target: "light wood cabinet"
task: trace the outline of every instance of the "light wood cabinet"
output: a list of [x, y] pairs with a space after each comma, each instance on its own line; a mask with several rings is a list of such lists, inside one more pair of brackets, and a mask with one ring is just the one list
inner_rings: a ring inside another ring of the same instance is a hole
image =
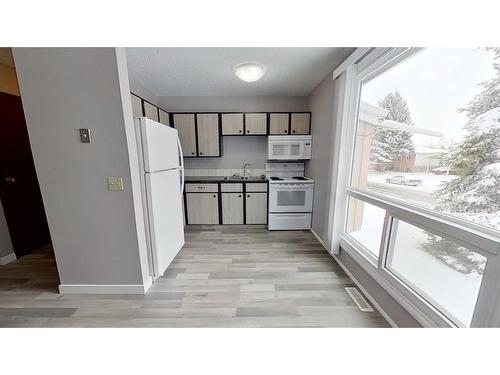
[[245, 113], [245, 134], [252, 135], [267, 135], [267, 113]]
[[287, 135], [289, 130], [289, 113], [270, 113], [270, 130], [269, 134], [272, 135]]
[[188, 224], [219, 224], [219, 214], [218, 193], [186, 193], [186, 200], [187, 220]]
[[243, 113], [222, 113], [221, 116], [222, 131], [222, 135], [243, 135]]
[[220, 147], [219, 117], [217, 113], [200, 113], [196, 114], [197, 118], [198, 150], [198, 156], [205, 157], [216, 157], [221, 156]]
[[244, 224], [243, 194], [242, 192], [236, 193], [221, 193], [222, 219], [222, 224]]
[[291, 134], [294, 135], [305, 135], [310, 134], [310, 113], [292, 113], [291, 116]]
[[193, 157], [197, 156], [196, 138], [195, 121], [195, 115], [191, 113], [192, 114], [182, 113], [178, 113], [173, 115], [173, 127], [178, 130], [178, 134], [184, 154], [184, 156], [190, 157], [189, 156]]
[[158, 112], [158, 108], [155, 106], [145, 101], [144, 100], [143, 106], [144, 104], [144, 116], [150, 119], [158, 122], [159, 121]]
[[139, 97], [133, 94], [131, 94], [131, 101], [132, 105], [133, 117], [138, 117], [143, 116], [142, 101], [143, 100]]
[[246, 224], [266, 224], [267, 220], [267, 193], [264, 193], [246, 193], [245, 197], [246, 201]]
[[158, 109], [159, 113], [159, 122], [165, 125], [169, 126], [170, 124], [169, 114], [161, 109]]

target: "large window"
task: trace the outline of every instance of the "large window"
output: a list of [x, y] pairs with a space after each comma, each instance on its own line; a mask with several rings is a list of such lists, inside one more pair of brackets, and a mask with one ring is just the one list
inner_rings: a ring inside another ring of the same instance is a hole
[[488, 324], [485, 311], [493, 306], [494, 292], [488, 285], [496, 285], [500, 270], [498, 266], [486, 268], [486, 264], [495, 264], [500, 245], [500, 49], [474, 48], [444, 49], [375, 49], [355, 65], [349, 85], [352, 91], [348, 96], [350, 135], [340, 151], [351, 158], [351, 167], [342, 173], [349, 175], [344, 188], [346, 203], [344, 230], [341, 239], [344, 246], [364, 256], [368, 266], [389, 282], [438, 325], [477, 326]]

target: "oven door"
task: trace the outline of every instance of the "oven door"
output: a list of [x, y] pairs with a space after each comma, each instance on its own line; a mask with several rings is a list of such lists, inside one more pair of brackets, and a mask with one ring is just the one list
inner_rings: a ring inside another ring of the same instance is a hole
[[314, 184], [281, 183], [279, 184], [270, 184], [269, 191], [269, 212], [273, 213], [282, 212], [312, 212], [313, 194]]
[[268, 160], [297, 160], [306, 159], [304, 148], [304, 141], [300, 140], [295, 141], [288, 140], [284, 141], [269, 141], [268, 146]]

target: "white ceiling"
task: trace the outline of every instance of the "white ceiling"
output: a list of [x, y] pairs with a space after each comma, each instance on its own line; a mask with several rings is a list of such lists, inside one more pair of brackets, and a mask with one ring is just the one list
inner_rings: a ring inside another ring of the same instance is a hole
[[[317, 84], [351, 52], [352, 48], [127, 48], [129, 75], [158, 96], [307, 96]], [[242, 82], [233, 74], [233, 68], [240, 63], [250, 61], [261, 62], [266, 68], [266, 73], [261, 80], [251, 83]]]

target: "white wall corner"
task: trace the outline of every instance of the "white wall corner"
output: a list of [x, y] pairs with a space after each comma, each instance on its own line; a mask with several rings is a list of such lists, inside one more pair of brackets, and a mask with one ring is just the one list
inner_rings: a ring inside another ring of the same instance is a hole
[[16, 253], [11, 253], [4, 256], [0, 257], [0, 266], [2, 265], [6, 265], [16, 260], [17, 258], [15, 254]]

